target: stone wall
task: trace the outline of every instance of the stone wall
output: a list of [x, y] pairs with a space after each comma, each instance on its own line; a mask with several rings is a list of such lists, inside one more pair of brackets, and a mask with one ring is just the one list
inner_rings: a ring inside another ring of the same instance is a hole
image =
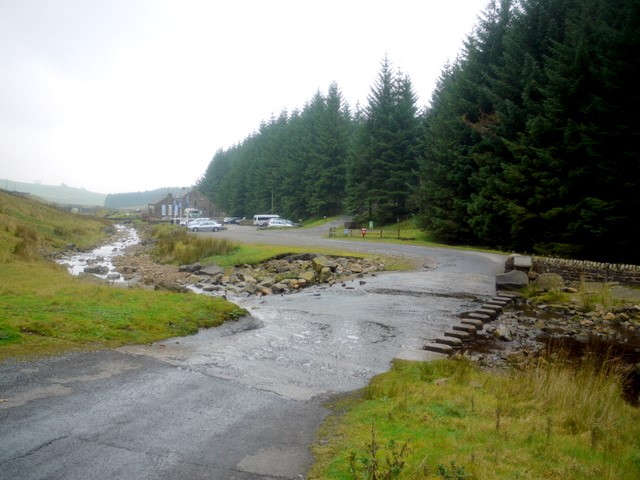
[[[530, 270], [539, 273], [556, 273], [562, 276], [565, 281], [612, 282], [635, 286], [640, 286], [640, 265], [613, 264], [589, 261], [541, 257], [533, 256], [531, 262], [531, 266]], [[514, 269], [514, 258], [519, 257], [512, 255], [507, 260], [505, 267], [506, 272], [510, 271]]]

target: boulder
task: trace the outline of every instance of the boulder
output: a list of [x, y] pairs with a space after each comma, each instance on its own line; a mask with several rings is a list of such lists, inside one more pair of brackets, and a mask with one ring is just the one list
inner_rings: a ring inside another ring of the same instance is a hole
[[319, 272], [319, 279], [321, 283], [326, 283], [330, 282], [333, 278], [333, 275], [330, 267], [328, 266], [324, 266]]
[[323, 269], [328, 268], [329, 270], [333, 270], [337, 267], [336, 263], [328, 259], [327, 257], [321, 255], [313, 258], [312, 263], [313, 268], [315, 271], [320, 273]]
[[224, 269], [223, 269], [219, 266], [214, 264], [210, 264], [205, 266], [198, 269], [198, 274], [203, 275], [215, 276], [216, 275], [222, 274], [224, 273]]
[[564, 289], [565, 285], [563, 278], [559, 274], [553, 273], [540, 273], [533, 283], [536, 288], [543, 291], [560, 291]]
[[312, 271], [305, 271], [299, 274], [299, 278], [305, 280], [307, 284], [311, 284], [315, 282], [315, 278], [316, 276], [314, 272]]
[[496, 288], [498, 290], [502, 289], [511, 290], [517, 290], [527, 286], [529, 282], [528, 275], [524, 272], [516, 270], [514, 270], [504, 274], [499, 274], [495, 276]]
[[99, 265], [95, 264], [97, 265], [91, 265], [84, 267], [83, 271], [86, 273], [102, 275], [106, 275], [110, 272], [109, 267], [103, 265]]

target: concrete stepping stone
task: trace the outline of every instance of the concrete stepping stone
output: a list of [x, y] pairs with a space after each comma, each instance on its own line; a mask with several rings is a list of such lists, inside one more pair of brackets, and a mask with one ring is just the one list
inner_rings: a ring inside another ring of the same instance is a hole
[[483, 328], [484, 322], [481, 320], [470, 318], [465, 318], [461, 320], [461, 324], [465, 325], [473, 325], [478, 330], [482, 330]]
[[482, 305], [482, 308], [487, 308], [491, 309], [502, 310], [503, 308], [505, 306], [499, 303], [490, 301]]
[[404, 360], [426, 362], [446, 358], [447, 354], [439, 352], [425, 350], [407, 349], [400, 352], [395, 358], [400, 360]]
[[497, 297], [502, 298], [508, 299], [509, 300], [513, 300], [519, 297], [520, 295], [515, 293], [505, 292], [499, 292], [498, 294], [497, 292]]
[[456, 331], [463, 331], [473, 335], [477, 333], [477, 329], [474, 325], [466, 324], [459, 324], [461, 325], [456, 325], [452, 326], [452, 329]]
[[452, 337], [457, 338], [463, 341], [467, 341], [471, 339], [471, 335], [469, 332], [454, 330], [450, 331], [447, 331], [443, 334], [448, 337]]
[[498, 311], [493, 309], [485, 308], [481, 308], [477, 310], [476, 309], [476, 313], [487, 315], [492, 319], [496, 318], [498, 314]]
[[494, 297], [487, 303], [493, 303], [498, 304], [504, 306], [508, 305], [508, 304], [512, 303], [512, 300], [501, 297]]
[[445, 337], [438, 337], [433, 340], [437, 343], [448, 345], [454, 347], [461, 347], [463, 343], [462, 340], [454, 337], [443, 336]]
[[449, 354], [453, 353], [454, 349], [452, 346], [444, 344], [438, 343], [428, 343], [430, 344], [426, 344], [423, 348], [428, 351], [440, 353], [445, 354]]
[[492, 318], [488, 315], [475, 312], [469, 312], [462, 315], [462, 318], [467, 318], [479, 320], [485, 323], [489, 322]]

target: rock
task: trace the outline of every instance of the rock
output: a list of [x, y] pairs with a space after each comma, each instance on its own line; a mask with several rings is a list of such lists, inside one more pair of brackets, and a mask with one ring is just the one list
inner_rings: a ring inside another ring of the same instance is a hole
[[273, 293], [272, 289], [269, 288], [261, 285], [257, 287], [257, 290], [260, 294], [265, 295], [272, 295]]
[[85, 267], [84, 267], [83, 271], [86, 273], [102, 275], [107, 275], [109, 272], [109, 267], [102, 265], [90, 265]]
[[529, 281], [527, 274], [521, 271], [516, 270], [503, 274], [499, 274], [495, 276], [496, 289], [517, 290], [524, 287], [528, 285]]
[[530, 256], [518, 255], [513, 255], [513, 264], [514, 268], [519, 269], [530, 269], [532, 266], [532, 257]]
[[316, 272], [321, 273], [323, 269], [327, 268], [331, 271], [336, 269], [337, 265], [335, 262], [331, 261], [326, 257], [320, 255], [313, 258], [312, 263], [313, 268]]
[[197, 271], [199, 275], [209, 275], [210, 277], [214, 277], [214, 276], [223, 274], [225, 270], [221, 267], [212, 263], [212, 264], [199, 268]]
[[313, 284], [315, 281], [316, 276], [315, 272], [310, 270], [310, 271], [301, 272], [299, 275], [299, 278], [305, 280], [306, 284]]
[[330, 267], [326, 266], [323, 266], [319, 272], [319, 281], [322, 283], [327, 283], [333, 279], [333, 275]]
[[564, 290], [565, 286], [563, 278], [559, 274], [553, 273], [541, 273], [538, 277], [533, 283], [536, 288], [543, 291], [559, 291]]
[[254, 283], [246, 283], [243, 288], [242, 291], [250, 294], [255, 294], [258, 289], [257, 285]]
[[353, 273], [356, 274], [361, 273], [363, 272], [363, 268], [360, 264], [356, 263], [354, 263], [349, 266], [349, 270]]
[[513, 337], [510, 331], [505, 326], [501, 325], [500, 325], [493, 331], [493, 336], [497, 338], [502, 341], [512, 341]]

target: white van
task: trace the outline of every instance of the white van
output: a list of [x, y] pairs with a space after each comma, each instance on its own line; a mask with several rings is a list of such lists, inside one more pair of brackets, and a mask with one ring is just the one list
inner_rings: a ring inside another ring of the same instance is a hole
[[259, 215], [254, 215], [254, 219], [253, 222], [255, 226], [266, 226], [271, 219], [274, 218], [280, 218], [280, 216], [279, 215], [269, 214], [257, 214]]

